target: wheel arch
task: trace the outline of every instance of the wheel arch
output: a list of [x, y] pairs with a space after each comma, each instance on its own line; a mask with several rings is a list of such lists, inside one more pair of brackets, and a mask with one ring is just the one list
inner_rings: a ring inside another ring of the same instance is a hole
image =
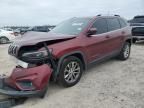
[[60, 68], [62, 63], [64, 59], [70, 56], [74, 56], [80, 59], [84, 65], [84, 70], [88, 69], [87, 68], [87, 63], [86, 58], [84, 53], [80, 51], [75, 51], [64, 55], [61, 57], [60, 58], [58, 61], [57, 67], [55, 75], [56, 79], [57, 77], [57, 76], [59, 73]]
[[124, 41], [130, 43], [131, 46], [132, 44], [132, 38], [129, 38]]

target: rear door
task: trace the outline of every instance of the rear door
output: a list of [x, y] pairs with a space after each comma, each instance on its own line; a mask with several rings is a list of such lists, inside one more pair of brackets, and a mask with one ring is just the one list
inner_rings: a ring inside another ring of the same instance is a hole
[[109, 52], [114, 53], [119, 51], [122, 45], [123, 41], [123, 36], [125, 33], [121, 28], [121, 26], [118, 18], [116, 17], [112, 17], [114, 18], [107, 18], [108, 30], [108, 34], [107, 32], [109, 44]]

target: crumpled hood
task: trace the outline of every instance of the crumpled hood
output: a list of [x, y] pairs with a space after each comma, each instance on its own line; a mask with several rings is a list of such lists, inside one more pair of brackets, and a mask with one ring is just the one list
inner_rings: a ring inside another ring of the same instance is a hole
[[50, 33], [36, 32], [28, 32], [23, 35], [19, 37], [18, 37], [14, 40], [14, 44], [16, 44], [20, 46], [30, 45], [34, 45], [40, 42], [48, 41], [53, 40], [63, 39], [67, 39], [76, 37], [76, 35], [68, 35], [60, 34], [52, 33], [48, 32]]

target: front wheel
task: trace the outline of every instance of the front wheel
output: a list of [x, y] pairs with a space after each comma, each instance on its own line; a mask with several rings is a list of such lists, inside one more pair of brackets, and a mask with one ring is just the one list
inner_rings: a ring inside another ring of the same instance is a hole
[[76, 57], [72, 56], [69, 57], [66, 58], [66, 60], [65, 58], [62, 64], [61, 65], [60, 73], [59, 74], [58, 81], [61, 85], [65, 87], [69, 87], [73, 86], [78, 83], [82, 75], [83, 69], [83, 65], [80, 59]]
[[9, 40], [5, 37], [1, 37], [0, 39], [0, 43], [3, 44], [5, 44], [9, 42]]
[[131, 47], [130, 43], [126, 42], [123, 47], [118, 57], [120, 60], [127, 60], [128, 59], [130, 55]]

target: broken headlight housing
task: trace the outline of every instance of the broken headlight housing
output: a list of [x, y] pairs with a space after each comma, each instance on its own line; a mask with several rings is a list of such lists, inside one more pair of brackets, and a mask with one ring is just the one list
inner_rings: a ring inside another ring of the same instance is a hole
[[31, 52], [26, 53], [22, 54], [22, 57], [28, 57], [35, 58], [39, 58], [48, 56], [48, 54], [46, 50], [43, 51]]
[[[39, 51], [27, 52], [22, 54], [22, 60], [29, 63], [39, 63], [47, 59], [49, 55], [47, 50], [41, 50], [43, 51]], [[50, 54], [52, 51], [52, 49], [49, 49]]]

